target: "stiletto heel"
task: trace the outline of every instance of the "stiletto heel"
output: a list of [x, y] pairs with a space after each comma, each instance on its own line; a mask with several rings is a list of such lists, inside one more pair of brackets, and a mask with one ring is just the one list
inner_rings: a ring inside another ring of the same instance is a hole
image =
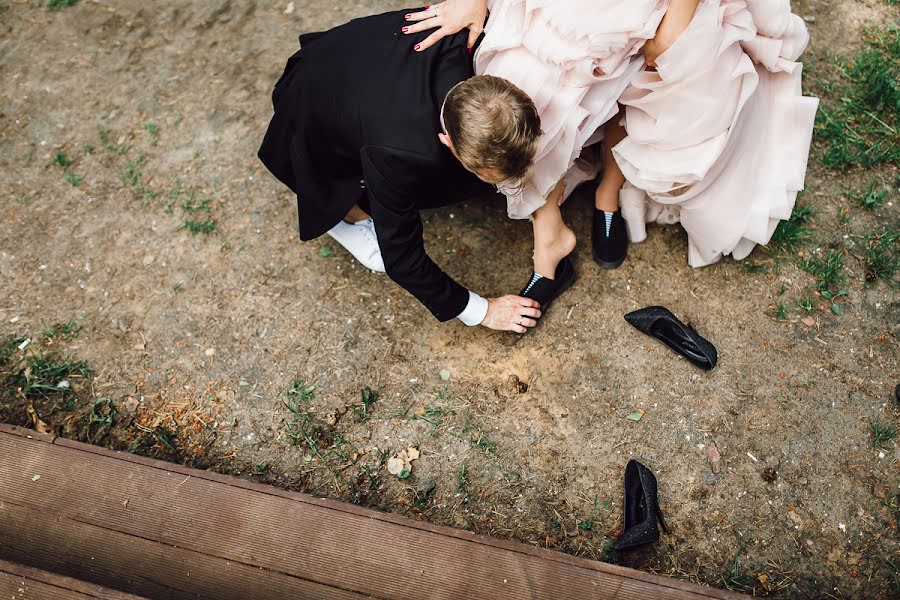
[[657, 481], [653, 474], [647, 467], [635, 460], [630, 460], [626, 466], [624, 480], [625, 493], [624, 502], [624, 525], [622, 533], [613, 545], [616, 550], [622, 550], [653, 542], [659, 539], [660, 535], [657, 523], [661, 525], [666, 534], [670, 532], [665, 524], [658, 502], [657, 493]]
[[658, 505], [656, 507], [656, 513], [660, 524], [665, 533], [668, 534], [670, 533], [668, 528], [665, 523], [662, 513]]

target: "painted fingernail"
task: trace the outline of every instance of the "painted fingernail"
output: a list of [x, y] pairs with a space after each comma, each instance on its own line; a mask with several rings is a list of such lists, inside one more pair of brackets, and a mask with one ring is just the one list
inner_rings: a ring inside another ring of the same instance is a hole
[[426, 10], [430, 8], [430, 5], [426, 6], [425, 5], [424, 10]]
[[407, 20], [410, 20], [411, 18], [411, 14], [406, 14], [404, 18]]
[[419, 51], [420, 49], [420, 44], [416, 44], [414, 47], [414, 50]]
[[402, 30], [403, 33], [407, 33], [408, 29], [408, 27], [403, 27]]
[[467, 47], [468, 53], [470, 53], [470, 55], [473, 51], [473, 47], [472, 46], [468, 46], [470, 47]]

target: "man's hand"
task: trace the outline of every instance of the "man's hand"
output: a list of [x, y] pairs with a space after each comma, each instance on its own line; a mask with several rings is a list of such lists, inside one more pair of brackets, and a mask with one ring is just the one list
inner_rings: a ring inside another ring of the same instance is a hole
[[500, 298], [488, 299], [488, 312], [481, 324], [491, 329], [503, 331], [511, 331], [522, 334], [537, 324], [536, 319], [540, 318], [539, 303], [534, 300], [514, 295], [508, 295]]
[[410, 34], [435, 29], [428, 37], [416, 46], [415, 50], [421, 52], [432, 46], [445, 36], [452, 35], [465, 28], [469, 28], [468, 49], [472, 48], [482, 32], [487, 12], [487, 5], [486, 0], [445, 0], [444, 2], [426, 7], [423, 10], [407, 14], [407, 19], [416, 23], [403, 28], [404, 34]]

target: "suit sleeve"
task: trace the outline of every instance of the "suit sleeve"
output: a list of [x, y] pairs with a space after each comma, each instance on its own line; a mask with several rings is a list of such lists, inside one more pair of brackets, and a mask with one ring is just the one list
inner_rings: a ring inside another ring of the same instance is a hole
[[442, 322], [453, 319], [462, 313], [469, 300], [469, 292], [439, 268], [427, 254], [424, 247], [423, 227], [416, 201], [418, 194], [425, 193], [420, 182], [428, 175], [420, 155], [400, 149], [369, 147], [361, 152], [363, 171], [370, 196], [371, 212], [388, 276], [414, 296]]

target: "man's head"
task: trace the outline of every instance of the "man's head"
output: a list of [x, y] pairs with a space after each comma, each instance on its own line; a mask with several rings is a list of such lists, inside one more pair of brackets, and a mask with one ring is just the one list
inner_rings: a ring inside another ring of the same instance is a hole
[[464, 167], [488, 183], [519, 187], [528, 177], [534, 160], [541, 131], [539, 115], [533, 101], [520, 89], [505, 79], [492, 76], [476, 76], [462, 82], [452, 88], [445, 99], [441, 119], [444, 131], [439, 135], [441, 142], [448, 146]]

